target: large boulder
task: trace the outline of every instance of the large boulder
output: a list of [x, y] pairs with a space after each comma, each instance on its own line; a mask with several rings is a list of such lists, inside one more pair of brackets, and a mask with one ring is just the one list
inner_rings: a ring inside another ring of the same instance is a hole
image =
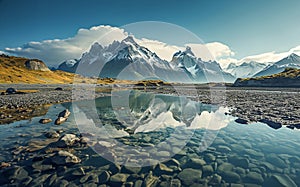
[[39, 60], [33, 59], [29, 60], [28, 59], [25, 63], [25, 67], [30, 70], [46, 71], [50, 71], [50, 70], [45, 64], [45, 63]]

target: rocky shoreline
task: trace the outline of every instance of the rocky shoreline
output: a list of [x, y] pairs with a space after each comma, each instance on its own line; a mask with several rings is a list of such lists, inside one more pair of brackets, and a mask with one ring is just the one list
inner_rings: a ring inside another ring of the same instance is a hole
[[[285, 125], [290, 128], [300, 128], [300, 88], [247, 88], [225, 87], [207, 87], [207, 85], [197, 85], [179, 84], [159, 86], [121, 85], [113, 85], [97, 85], [95, 95], [87, 95], [87, 93], [79, 92], [76, 100], [99, 97], [109, 95], [109, 90], [130, 89], [136, 89], [144, 91], [164, 94], [181, 95], [187, 96], [193, 100], [209, 104], [217, 104], [231, 108], [230, 114], [240, 119], [236, 121], [247, 124], [253, 122], [264, 122], [273, 127], [277, 128]], [[44, 106], [51, 104], [67, 102], [72, 101], [72, 85], [4, 85], [0, 85], [0, 90], [4, 90], [9, 87], [14, 87], [19, 90], [26, 89], [36, 89], [40, 92], [17, 95], [0, 95], [0, 124], [11, 122], [32, 117], [42, 113], [34, 114], [37, 108], [45, 108]], [[222, 97], [212, 100], [211, 97]], [[54, 90], [59, 87], [63, 90]]]

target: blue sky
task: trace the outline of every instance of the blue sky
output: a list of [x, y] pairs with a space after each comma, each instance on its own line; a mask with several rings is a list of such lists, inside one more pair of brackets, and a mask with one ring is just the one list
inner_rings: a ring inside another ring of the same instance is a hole
[[79, 0], [66, 1], [58, 0], [0, 0], [0, 21], [1, 25], [0, 34], [0, 51], [3, 51], [6, 47], [15, 48], [31, 41], [40, 41], [50, 39], [64, 39], [74, 36], [80, 28], [88, 28], [99, 25], [105, 25], [120, 26], [139, 21], [161, 21], [176, 24], [189, 30], [198, 36], [205, 42], [220, 42], [229, 46], [235, 53], [235, 58], [239, 59], [249, 55], [259, 54], [272, 51], [283, 52], [300, 45], [300, 25], [299, 23], [300, 13], [299, 9], [300, 5], [300, 0], [275, 0], [271, 1], [253, 0], [249, 1], [243, 0], [210, 0], [204, 1], [198, 0], [182, 1], [160, 0], [145, 1], [137, 0], [126, 1], [94, 0], [87, 1]]

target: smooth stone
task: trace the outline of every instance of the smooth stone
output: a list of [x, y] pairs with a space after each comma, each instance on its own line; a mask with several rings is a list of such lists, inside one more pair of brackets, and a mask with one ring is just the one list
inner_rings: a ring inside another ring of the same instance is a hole
[[248, 183], [261, 184], [265, 181], [264, 180], [261, 174], [254, 172], [249, 172], [245, 177], [243, 181]]
[[81, 162], [81, 159], [74, 155], [66, 151], [60, 150], [62, 151], [60, 151], [55, 155], [51, 158], [52, 163], [56, 164], [57, 165], [63, 165], [76, 164]]
[[68, 118], [59, 117], [55, 120], [54, 124], [55, 122], [55, 125], [60, 125], [66, 121], [67, 119]]
[[171, 180], [167, 181], [163, 181], [158, 185], [161, 187], [181, 187], [181, 183], [179, 179], [173, 179]]
[[46, 124], [52, 122], [52, 119], [48, 118], [42, 118], [44, 119], [41, 119], [40, 118], [39, 123], [44, 124]]
[[214, 172], [213, 167], [210, 165], [204, 165], [202, 168], [203, 175], [204, 177], [212, 175]]
[[220, 174], [222, 176], [223, 180], [224, 180], [229, 183], [235, 183], [240, 181], [240, 176], [238, 174], [231, 171], [225, 171]]
[[59, 138], [60, 135], [56, 132], [54, 131], [49, 131], [51, 132], [47, 132], [44, 134], [46, 138]]
[[216, 174], [212, 175], [212, 176], [209, 182], [210, 185], [216, 186], [220, 184], [222, 180], [222, 177], [220, 175]]
[[194, 169], [188, 168], [186, 169], [185, 169], [176, 176], [181, 180], [181, 181], [184, 185], [189, 186], [195, 183], [198, 183], [202, 176], [202, 172], [203, 171]]
[[154, 170], [154, 173], [158, 176], [166, 174], [167, 175], [172, 175], [173, 171], [174, 170], [168, 167], [164, 164], [161, 163], [157, 165]]
[[235, 120], [236, 123], [243, 124], [248, 124], [248, 121], [244, 119], [239, 118]]
[[40, 176], [36, 178], [35, 178], [30, 182], [29, 186], [37, 186], [43, 184], [45, 180], [46, 181], [51, 175], [52, 174], [45, 174]]
[[107, 171], [103, 171], [99, 176], [98, 179], [99, 177], [99, 182], [100, 184], [104, 184], [109, 181], [110, 175]]
[[16, 166], [18, 167], [13, 167], [8, 169], [3, 172], [3, 176], [10, 181], [11, 180], [20, 180], [24, 179], [28, 177], [28, 172], [22, 167], [20, 167]]
[[221, 145], [219, 145], [218, 147], [217, 145], [217, 150], [224, 153], [228, 153], [232, 151], [229, 147]]
[[217, 159], [216, 158], [213, 154], [209, 153], [208, 153], [204, 155], [204, 160], [209, 163], [212, 162], [213, 162]]
[[222, 164], [218, 166], [217, 171], [218, 173], [222, 173], [228, 171], [233, 171], [231, 170], [235, 167], [231, 164], [229, 163], [222, 163]]
[[245, 158], [242, 158], [234, 156], [235, 157], [230, 157], [228, 158], [229, 162], [233, 164], [238, 167], [247, 168], [249, 167], [249, 160]]
[[67, 118], [70, 116], [71, 112], [67, 109], [64, 110], [58, 114], [58, 117]]
[[155, 155], [158, 157], [170, 157], [171, 153], [170, 155], [170, 152], [166, 151], [158, 151], [158, 153], [157, 151]]
[[41, 171], [45, 171], [53, 169], [53, 166], [50, 164], [44, 163], [44, 161], [36, 161], [38, 162], [34, 162], [31, 166], [33, 167], [31, 168], [37, 169]]
[[244, 149], [245, 153], [250, 155], [251, 156], [255, 157], [256, 158], [260, 158], [264, 157], [264, 154], [256, 151], [252, 149], [245, 149], [245, 151]]
[[129, 176], [129, 174], [119, 173], [116, 174], [111, 176], [110, 179], [110, 184], [114, 186], [114, 185], [116, 186], [120, 186], [124, 183], [125, 183], [127, 179]]
[[195, 158], [191, 158], [191, 160], [190, 158], [186, 164], [185, 163], [185, 168], [201, 169], [202, 169], [203, 166], [207, 164], [206, 163], [203, 159]]
[[156, 186], [158, 184], [159, 180], [159, 178], [155, 176], [154, 177], [151, 170], [147, 176], [146, 176], [142, 185], [143, 186], [147, 187], [150, 186]]
[[119, 173], [121, 170], [121, 166], [116, 164], [112, 164], [108, 167], [110, 168], [108, 169], [111, 174], [113, 175]]
[[234, 171], [240, 175], [245, 175], [246, 174], [246, 170], [245, 169], [240, 167], [236, 167], [235, 169], [234, 167]]
[[173, 166], [180, 167], [180, 164], [178, 160], [177, 162], [177, 160], [173, 158], [163, 163], [167, 166]]
[[63, 148], [73, 146], [78, 142], [81, 140], [75, 135], [73, 134], [66, 134], [64, 135], [56, 142], [56, 146], [59, 147]]
[[141, 167], [136, 166], [138, 167], [123, 166], [121, 170], [122, 173], [135, 174], [139, 173], [141, 171]]
[[275, 174], [273, 175], [267, 179], [265, 181], [263, 184], [264, 187], [274, 186], [279, 187], [297, 187], [296, 183], [287, 175], [283, 175]]
[[143, 181], [141, 180], [137, 180], [136, 182], [135, 180], [134, 187], [142, 187], [143, 183]]

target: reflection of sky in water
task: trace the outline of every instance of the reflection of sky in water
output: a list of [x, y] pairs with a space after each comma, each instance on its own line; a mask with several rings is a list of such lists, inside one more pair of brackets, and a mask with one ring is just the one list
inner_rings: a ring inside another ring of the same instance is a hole
[[[92, 123], [100, 123], [104, 124], [104, 128], [114, 134], [118, 135], [126, 135], [125, 130], [131, 129], [134, 133], [157, 131], [161, 129], [169, 127], [174, 128], [182, 126], [188, 129], [198, 129], [219, 130], [227, 126], [227, 125], [233, 118], [224, 114], [229, 111], [227, 108], [198, 103], [183, 97], [170, 96], [164, 95], [157, 95], [148, 93], [123, 91], [125, 92], [118, 92], [113, 97], [100, 98], [96, 99], [97, 115], [95, 115], [95, 111], [85, 109], [90, 105], [85, 102], [79, 102], [74, 105], [77, 121], [77, 125], [90, 123], [92, 128], [92, 126], [97, 127]], [[120, 123], [123, 129], [116, 130], [118, 129], [113, 130], [113, 124], [110, 125], [104, 122], [105, 118], [109, 118]], [[94, 119], [95, 117], [99, 119]]]

